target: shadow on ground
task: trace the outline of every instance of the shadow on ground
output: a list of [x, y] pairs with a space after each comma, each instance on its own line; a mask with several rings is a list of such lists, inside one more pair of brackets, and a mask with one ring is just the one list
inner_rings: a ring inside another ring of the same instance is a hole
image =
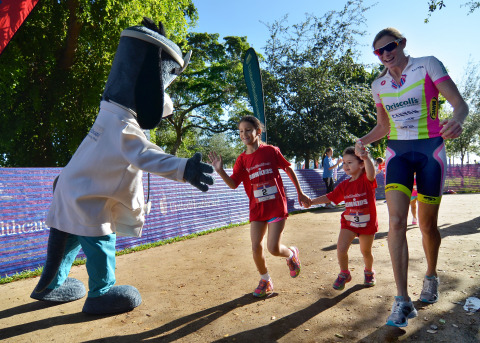
[[106, 337], [89, 341], [87, 342], [115, 342], [126, 343], [137, 342], [145, 340], [157, 340], [163, 342], [172, 342], [187, 336], [197, 331], [233, 310], [260, 301], [267, 301], [279, 294], [274, 293], [265, 298], [254, 298], [250, 292], [240, 297], [219, 305], [177, 319], [155, 329], [136, 334], [122, 336]]
[[[259, 301], [266, 301], [273, 296], [278, 295], [274, 293], [272, 296], [262, 299], [254, 298], [251, 294], [247, 294], [241, 297], [228, 302], [175, 320], [155, 329], [137, 334], [111, 337], [88, 341], [91, 342], [136, 342], [144, 340], [157, 340], [163, 342], [171, 342], [187, 336], [202, 328], [233, 310], [246, 305]], [[364, 285], [356, 285], [339, 295], [333, 298], [322, 298], [304, 309], [291, 314], [270, 324], [246, 331], [221, 339], [215, 342], [271, 342], [276, 341], [304, 323], [326, 310], [336, 305], [351, 294], [364, 288]]]
[[[107, 316], [91, 316], [81, 312], [67, 315], [54, 316], [36, 321], [22, 324], [14, 325], [4, 329], [0, 329], [0, 340], [7, 340], [7, 342], [14, 341], [14, 337], [28, 333], [46, 329], [54, 327], [72, 324], [85, 323], [96, 320]], [[0, 312], [0, 318], [6, 318], [30, 312], [33, 312], [45, 309], [51, 307], [55, 307], [63, 304], [36, 301], [34, 302], [8, 309]]]

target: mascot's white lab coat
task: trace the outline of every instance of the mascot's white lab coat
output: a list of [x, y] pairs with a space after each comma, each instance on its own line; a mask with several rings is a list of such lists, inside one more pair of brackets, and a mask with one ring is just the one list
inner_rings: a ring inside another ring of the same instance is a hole
[[76, 235], [93, 237], [107, 235], [115, 232], [119, 235], [128, 236], [140, 236], [145, 219], [145, 207], [142, 177], [142, 170], [173, 180], [185, 182], [183, 177], [187, 160], [167, 154], [156, 145], [148, 141], [133, 114], [127, 108], [102, 100], [98, 116], [92, 128], [68, 164], [62, 171], [57, 182], [51, 206], [47, 216], [46, 225]]

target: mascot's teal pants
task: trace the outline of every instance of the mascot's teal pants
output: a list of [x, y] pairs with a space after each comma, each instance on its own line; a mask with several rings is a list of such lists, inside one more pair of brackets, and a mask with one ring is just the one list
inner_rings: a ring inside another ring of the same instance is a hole
[[59, 269], [54, 279], [47, 288], [54, 289], [62, 285], [66, 280], [72, 265], [81, 248], [86, 256], [86, 266], [89, 277], [89, 288], [88, 297], [98, 297], [103, 295], [108, 292], [111, 287], [115, 284], [115, 253], [116, 233], [98, 237], [88, 237], [69, 234], [64, 255]]

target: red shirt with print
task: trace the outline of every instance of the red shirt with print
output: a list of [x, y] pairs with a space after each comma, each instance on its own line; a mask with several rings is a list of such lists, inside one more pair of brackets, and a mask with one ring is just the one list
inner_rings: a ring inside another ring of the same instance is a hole
[[386, 163], [384, 162], [380, 163], [378, 166], [378, 170], [381, 171], [385, 171], [386, 165]]
[[288, 215], [286, 198], [283, 183], [278, 169], [280, 168], [284, 170], [291, 165], [283, 156], [278, 147], [269, 145], [261, 144], [256, 151], [250, 154], [242, 153], [236, 160], [231, 177], [234, 181], [237, 187], [242, 181], [246, 193], [249, 198], [250, 221], [266, 221], [275, 217], [285, 217]]
[[365, 234], [369, 235], [374, 234], [378, 231], [378, 224], [376, 210], [375, 188], [377, 188], [376, 180], [369, 181], [364, 171], [359, 178], [353, 181], [349, 179], [343, 181], [331, 192], [326, 195], [329, 200], [335, 203], [345, 201], [345, 210], [341, 216], [341, 228], [350, 230], [358, 234]]

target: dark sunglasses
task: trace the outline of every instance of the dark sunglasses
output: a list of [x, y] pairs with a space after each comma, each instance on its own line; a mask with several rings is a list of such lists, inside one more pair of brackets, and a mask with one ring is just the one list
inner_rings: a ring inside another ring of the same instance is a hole
[[373, 52], [376, 56], [380, 56], [382, 55], [384, 51], [390, 52], [394, 50], [399, 44], [403, 39], [400, 38], [391, 42], [380, 48], [374, 50]]

